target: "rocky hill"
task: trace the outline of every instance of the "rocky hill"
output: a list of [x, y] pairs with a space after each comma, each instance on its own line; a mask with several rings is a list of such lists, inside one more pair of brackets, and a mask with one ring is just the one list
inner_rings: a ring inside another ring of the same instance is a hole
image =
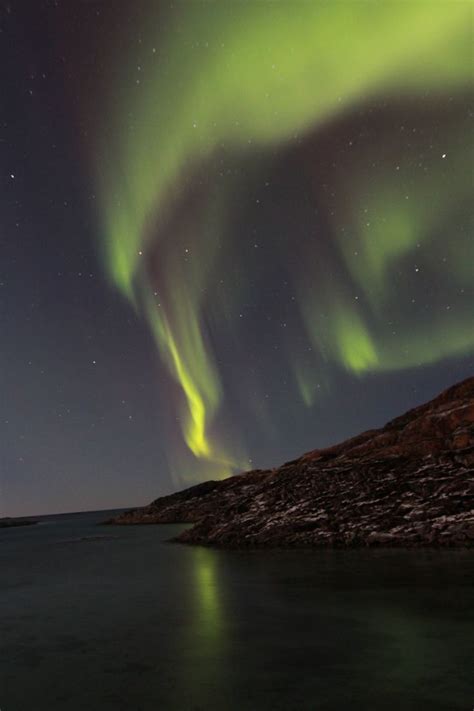
[[397, 545], [472, 546], [474, 542], [474, 378], [470, 378], [446, 390], [433, 400], [391, 421], [381, 429], [369, 431], [335, 446], [310, 452], [274, 470], [249, 472], [221, 481], [210, 481], [156, 500], [146, 507], [128, 512], [106, 523], [133, 524], [188, 522], [196, 524], [178, 537], [181, 542], [232, 547], [259, 546], [316, 546]]

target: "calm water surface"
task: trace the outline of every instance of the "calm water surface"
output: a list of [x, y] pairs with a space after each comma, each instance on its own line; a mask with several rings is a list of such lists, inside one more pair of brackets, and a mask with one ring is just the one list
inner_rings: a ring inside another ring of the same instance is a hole
[[279, 551], [227, 552], [165, 543], [183, 527], [99, 527], [95, 524], [109, 515], [100, 512], [42, 518], [38, 526], [0, 530], [0, 711], [67, 711], [250, 710], [432, 710], [471, 710], [474, 706], [472, 670], [474, 655], [474, 587], [473, 554], [466, 551], [423, 552], [395, 551]]

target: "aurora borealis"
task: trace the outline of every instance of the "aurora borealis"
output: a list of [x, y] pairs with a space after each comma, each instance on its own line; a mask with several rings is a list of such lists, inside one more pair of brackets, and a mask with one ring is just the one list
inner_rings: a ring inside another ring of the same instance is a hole
[[[239, 435], [234, 433], [231, 453], [220, 447], [214, 425], [219, 408], [226, 408], [226, 388], [212, 345], [227, 328], [243, 292], [259, 300], [259, 285], [251, 282], [221, 288], [223, 276], [234, 270], [245, 274], [247, 258], [232, 223], [250, 183], [270, 187], [277, 154], [298, 152], [307, 177], [300, 187], [309, 206], [325, 214], [327, 236], [320, 236], [318, 220], [294, 246], [291, 230], [280, 227], [267, 251], [265, 273], [272, 272], [277, 249], [285, 262], [285, 277], [294, 287], [298, 309], [291, 346], [284, 366], [295, 382], [294, 397], [311, 406], [315, 381], [324, 379], [330, 393], [332, 368], [342, 367], [355, 375], [418, 367], [473, 350], [472, 268], [449, 258], [449, 279], [442, 259], [452, 239], [466, 252], [473, 248], [464, 223], [455, 218], [468, 204], [472, 187], [468, 123], [461, 105], [454, 112], [449, 104], [462, 104], [471, 78], [471, 5], [467, 3], [239, 3], [182, 3], [158, 16], [150, 6], [138, 52], [127, 58], [127, 82], [112, 81], [99, 164], [103, 210], [104, 261], [111, 279], [149, 322], [164, 366], [179, 387], [176, 406], [185, 444], [196, 459], [206, 460], [205, 471], [224, 475], [241, 465]], [[426, 130], [402, 133], [385, 122], [368, 142], [360, 131], [356, 141], [350, 140], [360, 112], [375, 105], [381, 114], [426, 112]], [[413, 306], [427, 271], [431, 282], [443, 284], [441, 301], [422, 319]], [[347, 151], [335, 162], [319, 143], [323, 134], [340, 121]], [[455, 134], [457, 141], [440, 150], [439, 136]], [[408, 300], [398, 275], [411, 270], [415, 275], [407, 275]], [[283, 350], [287, 347], [288, 331], [281, 331], [276, 339]], [[323, 190], [311, 180], [324, 172], [328, 178]], [[302, 367], [302, 355], [311, 347], [312, 355]], [[455, 315], [442, 310], [455, 302]], [[437, 126], [428, 126], [433, 112]], [[128, 75], [136, 68], [136, 81]]]
[[184, 483], [222, 477], [248, 468], [273, 466], [315, 447], [324, 446], [386, 420], [472, 372], [474, 353], [474, 242], [472, 238], [472, 75], [473, 3], [466, 1], [217, 1], [112, 3], [46, 1], [2, 10], [1, 27], [6, 38], [3, 65], [16, 67], [5, 87], [5, 116], [0, 135], [5, 196], [1, 229], [9, 244], [0, 281], [11, 311], [4, 324], [6, 381], [2, 417], [7, 442], [5, 510], [32, 512], [21, 496], [27, 485], [51, 482], [45, 510], [74, 509], [84, 492], [83, 508], [98, 508], [116, 492], [112, 506], [139, 503]]

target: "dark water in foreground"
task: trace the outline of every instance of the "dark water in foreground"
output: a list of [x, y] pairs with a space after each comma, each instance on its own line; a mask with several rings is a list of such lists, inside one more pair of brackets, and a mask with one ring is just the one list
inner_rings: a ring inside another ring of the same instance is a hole
[[38, 526], [0, 530], [0, 711], [157, 711], [161, 709], [246, 710], [401, 710], [472, 709], [474, 702], [472, 671], [474, 655], [473, 554], [468, 552], [326, 551], [225, 552], [164, 543], [182, 527], [96, 527], [105, 514], [95, 513], [46, 518]]

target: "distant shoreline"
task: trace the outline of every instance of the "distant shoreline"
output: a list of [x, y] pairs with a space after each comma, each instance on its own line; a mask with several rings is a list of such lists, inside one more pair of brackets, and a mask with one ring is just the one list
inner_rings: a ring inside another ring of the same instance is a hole
[[9, 517], [5, 518], [0, 518], [0, 528], [7, 528], [24, 526], [35, 525], [39, 521], [31, 519], [12, 518]]

